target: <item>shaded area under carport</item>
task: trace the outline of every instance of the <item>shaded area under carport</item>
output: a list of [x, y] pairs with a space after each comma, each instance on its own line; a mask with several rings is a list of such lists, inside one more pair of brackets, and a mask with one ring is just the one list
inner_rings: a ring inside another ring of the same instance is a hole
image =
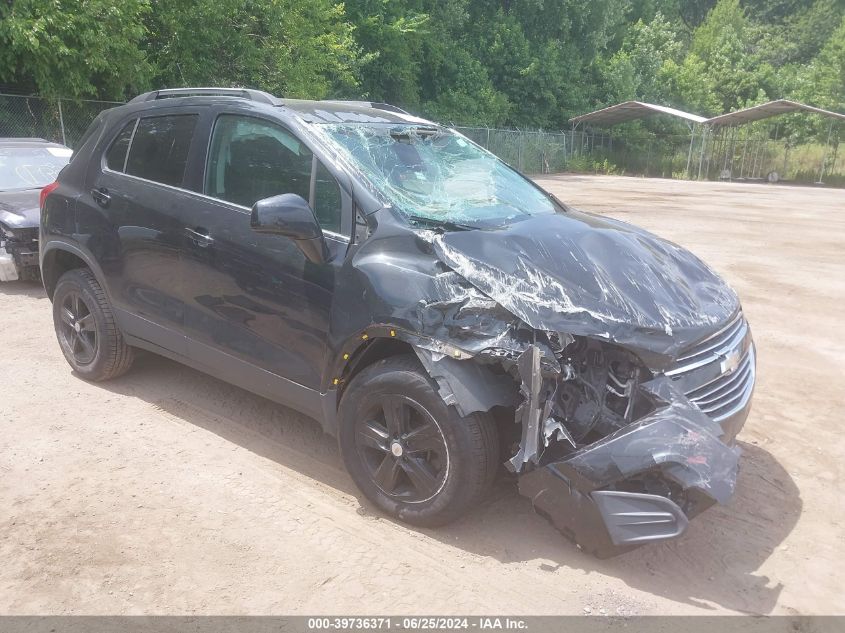
[[[840, 123], [845, 120], [845, 114], [786, 99], [781, 99], [709, 118], [666, 106], [636, 101], [628, 101], [570, 118], [572, 126], [572, 151], [574, 151], [576, 130], [582, 125], [589, 128], [608, 127], [657, 115], [670, 116], [685, 122], [690, 134], [685, 173], [687, 179], [709, 177], [712, 162], [718, 168], [720, 160], [722, 164], [718, 177], [723, 180], [737, 180], [734, 168], [738, 140], [742, 147], [738, 179], [758, 179], [762, 176], [764, 159], [769, 139], [749, 139], [750, 132], [748, 127], [742, 139], [737, 139], [738, 128], [766, 119], [792, 113], [800, 112], [830, 118], [827, 137], [819, 167], [817, 184], [822, 184], [829, 161], [828, 175], [834, 172], [838, 152]], [[766, 179], [776, 183], [787, 171], [790, 146], [786, 141], [782, 171], [766, 170]], [[779, 127], [775, 129], [773, 143], [778, 141]], [[698, 158], [697, 170], [692, 166], [696, 154]], [[591, 147], [595, 147], [595, 132], [593, 134]], [[699, 148], [694, 151], [696, 140]], [[748, 173], [746, 177], [746, 165], [748, 161]], [[752, 147], [749, 155], [749, 140]]]

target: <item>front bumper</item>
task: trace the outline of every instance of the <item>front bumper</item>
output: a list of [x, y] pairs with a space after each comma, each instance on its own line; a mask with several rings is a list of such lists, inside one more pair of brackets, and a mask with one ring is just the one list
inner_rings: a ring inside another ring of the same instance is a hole
[[39, 252], [38, 231], [37, 227], [16, 228], [13, 230], [0, 224], [0, 260], [0, 266], [5, 266], [6, 277], [18, 279], [21, 273], [38, 270], [39, 264]]
[[[561, 531], [585, 550], [601, 558], [614, 556], [646, 543], [676, 538], [686, 530], [688, 520], [716, 502], [727, 503], [734, 493], [740, 449], [732, 445], [750, 410], [751, 391], [729, 415], [716, 420], [706, 414], [668, 377], [662, 376], [641, 386], [658, 405], [652, 413], [588, 446], [522, 475], [519, 480], [520, 493], [530, 498], [536, 511], [545, 516]], [[645, 475], [658, 477], [680, 493], [675, 498], [624, 489]]]

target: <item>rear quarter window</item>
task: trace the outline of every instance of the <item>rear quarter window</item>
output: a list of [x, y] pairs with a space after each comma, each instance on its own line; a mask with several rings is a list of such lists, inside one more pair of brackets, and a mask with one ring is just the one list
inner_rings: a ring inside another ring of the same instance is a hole
[[126, 164], [126, 158], [132, 136], [137, 120], [133, 119], [125, 125], [106, 152], [106, 166], [111, 170], [120, 172], [124, 171]]
[[184, 176], [188, 154], [198, 116], [191, 114], [150, 117], [140, 119], [131, 142], [126, 163], [126, 174], [173, 186], [181, 186]]

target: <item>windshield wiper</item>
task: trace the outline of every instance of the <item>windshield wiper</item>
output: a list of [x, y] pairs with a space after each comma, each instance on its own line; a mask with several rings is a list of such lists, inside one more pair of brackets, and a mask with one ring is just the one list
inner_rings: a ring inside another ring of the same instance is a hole
[[413, 223], [437, 227], [442, 227], [448, 230], [456, 231], [461, 230], [475, 230], [480, 227], [467, 224], [464, 224], [444, 219], [438, 219], [421, 216], [410, 215], [409, 218]]
[[425, 140], [442, 136], [442, 130], [435, 127], [427, 126], [415, 126], [411, 128], [404, 128], [390, 131], [390, 135], [395, 141], [402, 142], [410, 142], [412, 137], [418, 137]]

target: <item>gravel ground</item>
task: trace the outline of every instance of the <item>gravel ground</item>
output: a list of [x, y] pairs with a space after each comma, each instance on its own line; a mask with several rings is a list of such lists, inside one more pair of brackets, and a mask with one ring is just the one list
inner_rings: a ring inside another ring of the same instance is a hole
[[145, 354], [129, 375], [107, 384], [88, 384], [72, 374], [54, 339], [49, 302], [40, 286], [17, 283], [0, 284], [0, 330], [3, 336], [0, 397], [0, 613], [25, 614], [445, 613], [584, 614], [723, 613], [844, 614], [845, 506], [841, 498], [845, 359], [845, 195], [843, 191], [782, 186], [701, 183], [610, 177], [540, 176], [539, 182], [575, 206], [639, 224], [688, 247], [705, 259], [737, 288], [757, 340], [759, 380], [752, 413], [740, 438], [744, 454], [737, 495], [728, 507], [715, 507], [694, 521], [682, 539], [601, 562], [580, 552], [537, 515], [506, 478], [499, 481], [489, 501], [459, 523], [437, 531], [415, 530], [384, 518], [360, 498], [342, 467], [334, 442], [303, 416], [165, 359]]

